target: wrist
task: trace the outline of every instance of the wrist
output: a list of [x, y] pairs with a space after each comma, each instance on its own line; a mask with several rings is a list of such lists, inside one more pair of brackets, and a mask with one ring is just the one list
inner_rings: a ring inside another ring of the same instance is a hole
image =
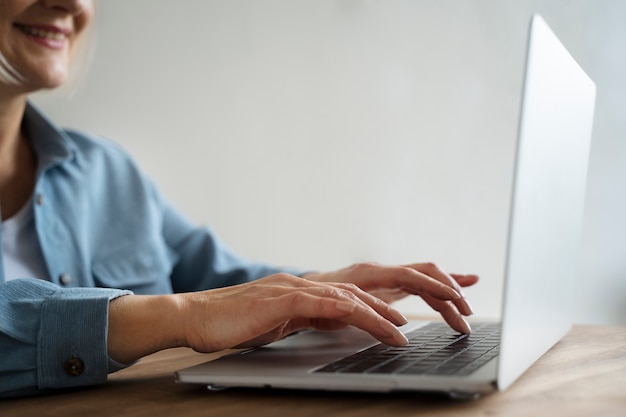
[[127, 295], [113, 300], [109, 305], [109, 316], [107, 346], [109, 356], [114, 360], [121, 363], [129, 363], [149, 354], [168, 348], [182, 346], [184, 345], [184, 339], [179, 333], [181, 329], [180, 320], [182, 316], [180, 303], [177, 295], [161, 295], [155, 296]]

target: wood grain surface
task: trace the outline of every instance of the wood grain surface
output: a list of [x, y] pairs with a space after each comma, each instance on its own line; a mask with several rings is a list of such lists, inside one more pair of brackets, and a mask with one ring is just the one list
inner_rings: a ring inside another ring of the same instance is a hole
[[110, 376], [109, 382], [105, 385], [32, 398], [0, 400], [0, 416], [85, 416], [89, 417], [112, 416], [145, 417], [170, 416], [186, 417], [197, 416], [218, 416], [223, 417], [246, 416], [288, 417], [307, 416], [315, 417], [394, 416], [586, 416], [626, 416], [626, 327], [575, 326], [571, 332], [542, 358], [506, 391], [474, 400], [460, 401], [437, 395], [409, 393], [375, 394], [277, 390], [233, 389], [216, 392], [207, 391], [205, 387], [175, 383], [173, 375], [175, 370], [203, 362], [220, 354], [204, 355], [182, 348], [160, 352], [143, 359], [139, 364]]

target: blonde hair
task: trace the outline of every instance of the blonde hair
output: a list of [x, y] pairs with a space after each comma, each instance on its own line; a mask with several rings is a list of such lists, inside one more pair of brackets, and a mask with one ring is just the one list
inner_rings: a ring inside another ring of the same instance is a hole
[[8, 84], [19, 85], [23, 83], [25, 79], [8, 61], [0, 50], [0, 82]]

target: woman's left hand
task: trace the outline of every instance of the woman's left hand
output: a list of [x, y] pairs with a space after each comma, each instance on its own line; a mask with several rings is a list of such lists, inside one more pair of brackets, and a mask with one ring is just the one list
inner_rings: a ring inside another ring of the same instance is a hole
[[[351, 283], [388, 303], [401, 299], [409, 295], [417, 295], [422, 297], [432, 308], [440, 313], [444, 319], [453, 329], [465, 333], [469, 333], [471, 328], [463, 316], [470, 316], [473, 312], [461, 288], [475, 284], [479, 280], [478, 276], [471, 274], [450, 274], [445, 272], [434, 263], [419, 263], [397, 266], [388, 266], [369, 263], [362, 263], [335, 271], [322, 273], [311, 273], [304, 275], [306, 279], [323, 282], [332, 282]], [[452, 301], [435, 298], [430, 290], [445, 287], [457, 294]]]

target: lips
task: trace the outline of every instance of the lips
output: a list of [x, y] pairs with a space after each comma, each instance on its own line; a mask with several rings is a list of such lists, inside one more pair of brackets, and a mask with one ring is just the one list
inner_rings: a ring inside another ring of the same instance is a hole
[[13, 25], [28, 36], [42, 40], [56, 43], [65, 41], [68, 37], [71, 32], [68, 30], [63, 29], [52, 26], [42, 25], [31, 25], [17, 24], [17, 23]]

